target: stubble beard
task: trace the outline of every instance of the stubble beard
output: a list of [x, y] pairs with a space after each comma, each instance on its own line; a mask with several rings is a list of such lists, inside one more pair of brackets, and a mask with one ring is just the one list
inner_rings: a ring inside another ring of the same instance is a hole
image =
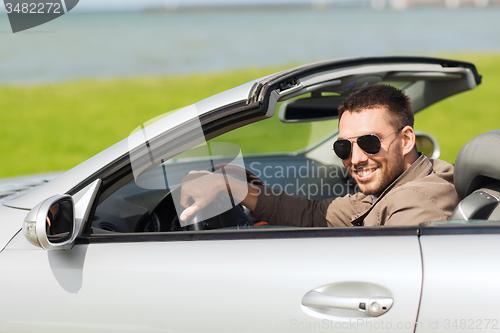
[[397, 156], [392, 163], [380, 164], [382, 163], [377, 163], [378, 168], [376, 177], [367, 181], [359, 181], [353, 171], [354, 167], [351, 166], [351, 174], [355, 180], [361, 192], [366, 195], [373, 195], [376, 197], [380, 196], [386, 188], [404, 172], [404, 157], [402, 154], [402, 147], [400, 148], [401, 152], [396, 152], [394, 156]]

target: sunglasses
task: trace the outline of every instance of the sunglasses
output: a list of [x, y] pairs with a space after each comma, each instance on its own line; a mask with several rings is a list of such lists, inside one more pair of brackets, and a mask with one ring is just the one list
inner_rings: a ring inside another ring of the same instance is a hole
[[360, 136], [356, 139], [352, 141], [348, 139], [340, 139], [334, 142], [333, 149], [338, 157], [343, 160], [347, 159], [351, 155], [352, 149], [352, 145], [355, 141], [361, 150], [370, 155], [375, 155], [379, 153], [381, 148], [381, 142], [388, 138], [390, 136], [402, 130], [405, 127], [401, 127], [384, 138], [380, 139], [377, 135], [373, 134], [368, 134]]

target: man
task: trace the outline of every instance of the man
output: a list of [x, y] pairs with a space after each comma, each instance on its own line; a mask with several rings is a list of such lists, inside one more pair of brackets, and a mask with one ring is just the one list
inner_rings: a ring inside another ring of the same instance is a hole
[[[355, 180], [361, 192], [340, 198], [319, 201], [296, 197], [285, 193], [280, 194], [241, 182], [231, 182], [231, 188], [227, 187], [222, 175], [192, 172], [186, 179], [203, 175], [197, 182], [185, 182], [182, 189], [181, 204], [186, 208], [180, 217], [184, 221], [212, 201], [218, 193], [227, 189], [232, 195], [253, 212], [253, 216], [272, 224], [294, 226], [336, 227], [392, 225], [414, 225], [423, 222], [443, 220], [448, 219], [459, 201], [453, 182], [453, 166], [441, 160], [430, 160], [418, 152], [415, 144], [414, 119], [409, 98], [399, 89], [386, 85], [373, 85], [357, 91], [347, 98], [339, 108], [339, 138], [334, 144], [334, 151], [342, 160], [344, 165]], [[189, 198], [195, 201], [189, 206]]]

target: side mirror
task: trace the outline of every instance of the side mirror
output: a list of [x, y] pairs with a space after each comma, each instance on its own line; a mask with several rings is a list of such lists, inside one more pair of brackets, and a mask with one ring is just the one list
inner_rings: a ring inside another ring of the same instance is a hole
[[416, 142], [417, 150], [423, 153], [427, 157], [431, 159], [435, 159], [439, 158], [440, 154], [440, 147], [438, 141], [431, 135], [425, 132], [415, 131], [416, 137]]
[[33, 244], [44, 249], [66, 249], [70, 247], [75, 231], [75, 218], [73, 197], [67, 195], [58, 195], [49, 198], [36, 206], [28, 213], [23, 224], [23, 231], [28, 240]]

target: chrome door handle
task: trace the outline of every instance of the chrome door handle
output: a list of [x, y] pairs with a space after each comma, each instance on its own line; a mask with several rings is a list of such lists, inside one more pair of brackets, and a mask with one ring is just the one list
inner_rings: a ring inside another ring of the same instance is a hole
[[335, 308], [357, 310], [368, 314], [374, 317], [378, 317], [388, 311], [393, 306], [393, 299], [386, 297], [372, 297], [368, 298], [358, 297], [348, 297], [330, 296], [319, 293], [319, 292], [312, 291], [307, 293], [302, 300], [302, 304], [305, 306]]

